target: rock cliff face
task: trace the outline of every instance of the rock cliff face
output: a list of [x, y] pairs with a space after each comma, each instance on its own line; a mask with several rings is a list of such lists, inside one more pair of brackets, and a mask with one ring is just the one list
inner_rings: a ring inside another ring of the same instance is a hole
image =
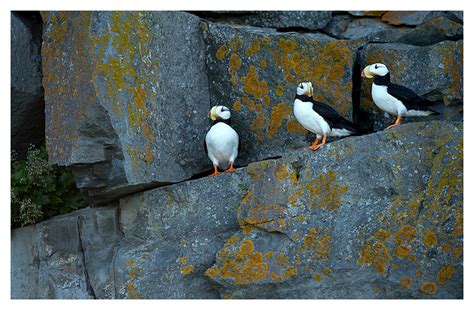
[[189, 181], [144, 192], [122, 199], [119, 207], [86, 209], [33, 226], [14, 230], [12, 237], [12, 267], [13, 298], [462, 298], [463, 250], [462, 161], [463, 151], [461, 122], [433, 122], [427, 123], [410, 123], [392, 130], [333, 142], [319, 152], [293, 151], [278, 159], [253, 163], [235, 173]]
[[[42, 64], [46, 122], [46, 141], [50, 162], [72, 167], [77, 184], [92, 207], [12, 231], [12, 298], [463, 298], [463, 39], [462, 12], [429, 11], [411, 12], [362, 11], [338, 12], [220, 12], [43, 12]], [[332, 105], [342, 115], [377, 133], [332, 141], [314, 153], [303, 149], [313, 137], [298, 124], [291, 111], [297, 83], [311, 80], [315, 88], [314, 98]], [[369, 80], [361, 80], [360, 69], [373, 61], [387, 64], [394, 82], [408, 86], [425, 97], [436, 101], [440, 116], [409, 119], [394, 129], [382, 131], [391, 121], [372, 103]], [[243, 141], [236, 172], [211, 178], [204, 177], [211, 166], [202, 146], [208, 126], [207, 111], [214, 104], [223, 104], [232, 109], [232, 123]]]

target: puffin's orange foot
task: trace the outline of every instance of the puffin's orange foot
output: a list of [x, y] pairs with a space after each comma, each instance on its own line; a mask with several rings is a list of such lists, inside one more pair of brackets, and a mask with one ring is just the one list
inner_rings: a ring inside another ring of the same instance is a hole
[[397, 118], [394, 124], [391, 125], [384, 129], [386, 130], [390, 129], [401, 124], [402, 117], [401, 116], [397, 116]]
[[307, 148], [308, 149], [314, 151], [320, 148], [323, 144], [319, 144], [317, 145], [312, 145]]
[[389, 126], [384, 129], [385, 130], [391, 129], [392, 128], [396, 126], [398, 126], [398, 124], [393, 124]]
[[230, 162], [230, 168], [229, 168], [223, 172], [226, 173], [230, 173], [236, 171], [236, 170], [233, 166], [234, 163], [232, 162]]
[[214, 166], [214, 172], [208, 176], [217, 176], [221, 174], [218, 170], [218, 167], [216, 166]]

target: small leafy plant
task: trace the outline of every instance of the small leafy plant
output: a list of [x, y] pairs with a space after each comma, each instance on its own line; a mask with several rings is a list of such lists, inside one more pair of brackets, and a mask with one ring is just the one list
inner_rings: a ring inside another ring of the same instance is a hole
[[14, 161], [14, 154], [12, 154], [11, 173], [11, 219], [13, 227], [22, 226], [30, 224], [34, 224], [57, 215], [67, 213], [86, 206], [79, 191], [76, 187], [72, 173], [69, 169], [55, 165], [50, 165], [45, 147], [36, 148], [31, 145], [24, 160]]

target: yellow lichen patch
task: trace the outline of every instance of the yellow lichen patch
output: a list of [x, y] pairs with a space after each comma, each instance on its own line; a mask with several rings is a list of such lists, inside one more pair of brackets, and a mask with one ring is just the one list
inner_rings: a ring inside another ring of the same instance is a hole
[[190, 265], [188, 265], [180, 267], [180, 273], [184, 276], [186, 276], [192, 273], [193, 271], [194, 273], [194, 266]]
[[300, 123], [296, 120], [294, 119], [290, 119], [287, 123], [287, 131], [291, 133], [293, 133], [306, 134], [308, 131], [302, 127]]
[[420, 277], [422, 275], [421, 271], [417, 270], [415, 273], [416, 278], [417, 277]]
[[272, 109], [271, 116], [271, 122], [270, 127], [268, 131], [268, 136], [272, 136], [277, 133], [278, 130], [281, 125], [283, 120], [292, 113], [292, 109], [287, 105], [282, 102], [278, 104]]
[[189, 257], [187, 256], [181, 256], [183, 257], [179, 257], [176, 261], [176, 262], [181, 264], [185, 264], [189, 261]]
[[462, 257], [463, 253], [463, 247], [461, 246], [457, 246], [453, 248], [453, 257], [456, 259], [458, 259]]
[[267, 107], [270, 105], [270, 97], [267, 95], [265, 95], [262, 97], [262, 101], [266, 108]]
[[216, 59], [220, 61], [224, 59], [229, 53], [229, 50], [226, 44], [222, 44], [218, 49], [216, 53]]
[[253, 226], [251, 225], [244, 225], [242, 228], [241, 226], [243, 234], [250, 234], [253, 230]]
[[413, 280], [412, 278], [408, 276], [403, 276], [405, 277], [401, 278], [399, 282], [402, 287], [406, 289], [407, 288], [413, 284]]
[[239, 248], [239, 254], [243, 255], [244, 256], [248, 255], [253, 251], [254, 247], [254, 246], [253, 242], [249, 239], [244, 239], [246, 240], [243, 240]]
[[320, 274], [316, 274], [311, 277], [315, 280], [315, 281], [320, 282], [322, 277]]
[[326, 268], [323, 269], [323, 273], [327, 276], [329, 276], [332, 272], [332, 270], [331, 269], [326, 267]]
[[259, 63], [261, 68], [264, 69], [267, 67], [267, 62], [266, 61], [262, 59]]
[[224, 246], [228, 246], [233, 245], [240, 241], [241, 237], [237, 235], [233, 235], [229, 238], [228, 238], [224, 245]]
[[260, 43], [257, 39], [256, 41], [252, 41], [249, 46], [245, 51], [245, 55], [248, 57], [249, 57], [257, 53], [260, 49]]
[[390, 232], [386, 230], [382, 229], [379, 229], [374, 235], [375, 238], [381, 241], [387, 241], [390, 236]]
[[230, 45], [231, 49], [235, 52], [243, 45], [243, 39], [241, 37], [237, 36], [231, 40]]
[[126, 263], [130, 266], [129, 275], [129, 281], [127, 285], [128, 296], [129, 295], [131, 299], [138, 299], [139, 297], [134, 284], [134, 280], [136, 279], [137, 275], [141, 275], [142, 273], [142, 269], [136, 266], [135, 265], [135, 260], [131, 259]]
[[311, 198], [311, 207], [315, 208], [316, 201], [319, 208], [329, 211], [333, 211], [337, 209], [340, 205], [341, 199], [344, 194], [350, 188], [346, 185], [341, 185], [336, 182], [336, 177], [334, 169], [329, 169], [326, 174], [323, 173], [319, 174], [317, 180], [313, 180], [309, 182], [306, 186]]
[[276, 90], [276, 94], [279, 96], [282, 96], [284, 93], [284, 87], [282, 85], [278, 85]]
[[429, 231], [425, 234], [423, 242], [427, 247], [431, 247], [437, 244], [437, 239], [436, 235], [433, 231]]
[[265, 116], [263, 112], [259, 112], [256, 117], [252, 122], [250, 125], [250, 129], [255, 132], [257, 141], [263, 141], [265, 138], [265, 129], [268, 128], [269, 124], [269, 120]]
[[340, 65], [335, 64], [329, 71], [328, 76], [329, 79], [334, 80], [340, 79], [343, 77], [344, 73], [344, 68]]
[[261, 82], [258, 77], [258, 73], [256, 71], [256, 67], [254, 66], [250, 66], [249, 71], [248, 69], [247, 75], [242, 77], [243, 87], [244, 92], [251, 95], [255, 98], [258, 99], [262, 97], [263, 95], [268, 94], [268, 89], [267, 82], [263, 80]]
[[210, 278], [213, 279], [217, 276], [218, 276], [220, 272], [218, 267], [216, 266], [212, 266], [212, 267], [206, 270], [205, 275]]
[[286, 278], [289, 278], [297, 275], [298, 273], [298, 269], [294, 267], [288, 267], [285, 272], [285, 274], [284, 274]]
[[405, 243], [409, 243], [415, 238], [416, 234], [416, 228], [413, 227], [408, 225], [405, 225], [399, 229], [395, 235], [394, 239], [397, 243], [401, 244]]
[[330, 254], [332, 250], [332, 246], [330, 244], [331, 239], [329, 235], [322, 232], [321, 229], [309, 228], [308, 233], [304, 238], [303, 250], [309, 252], [313, 259], [321, 259], [328, 260]]
[[442, 285], [444, 285], [452, 276], [454, 272], [454, 268], [452, 265], [448, 264], [444, 265], [443, 265], [438, 272], [436, 278], [438, 282]]
[[154, 159], [152, 154], [150, 144], [148, 143], [146, 148], [145, 157], [145, 161], [147, 164], [151, 164], [152, 163]]
[[373, 242], [367, 241], [366, 245], [360, 249], [360, 256], [358, 260], [359, 266], [364, 265], [372, 266], [376, 271], [378, 273], [383, 274], [386, 272], [387, 264], [391, 261], [391, 257], [385, 244], [378, 241]]
[[291, 83], [294, 79], [294, 76], [292, 74], [288, 73], [287, 75], [286, 73], [285, 80], [287, 83]]
[[237, 54], [233, 53], [232, 53], [229, 59], [229, 70], [231, 74], [235, 74], [240, 68], [242, 63], [241, 59]]
[[425, 294], [430, 295], [435, 295], [438, 289], [437, 285], [433, 282], [424, 282], [421, 286], [420, 290]]
[[230, 80], [231, 84], [235, 87], [238, 84], [239, 80], [238, 76], [236, 74], [232, 74]]
[[233, 256], [224, 256], [224, 260], [221, 267], [219, 271], [219, 275], [224, 279], [229, 278], [233, 279], [237, 284], [241, 285], [245, 285], [254, 282], [262, 280], [266, 276], [268, 272], [268, 264], [262, 261], [262, 255], [259, 251], [242, 257], [237, 254]]
[[402, 246], [398, 246], [395, 250], [395, 252], [394, 256], [401, 258], [407, 258], [411, 260], [411, 261], [415, 261], [416, 259], [416, 257], [411, 253], [409, 248], [407, 246], [403, 245]]
[[236, 111], [240, 111], [240, 110], [242, 106], [241, 101], [238, 100], [234, 102], [233, 106], [233, 110]]
[[271, 252], [267, 252], [265, 255], [265, 257], [267, 260], [271, 258], [273, 255], [273, 253]]

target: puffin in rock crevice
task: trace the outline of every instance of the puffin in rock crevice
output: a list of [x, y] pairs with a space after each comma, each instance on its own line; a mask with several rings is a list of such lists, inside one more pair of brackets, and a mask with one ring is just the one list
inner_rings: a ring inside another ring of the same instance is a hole
[[232, 172], [236, 170], [233, 166], [238, 154], [240, 147], [240, 143], [238, 134], [231, 126], [231, 112], [227, 107], [220, 105], [215, 106], [209, 111], [208, 116], [213, 120], [213, 124], [207, 133], [205, 139], [204, 147], [209, 158], [213, 162], [214, 172], [208, 176], [216, 176], [220, 174], [218, 168], [223, 170], [228, 169], [223, 172]]
[[390, 72], [384, 64], [378, 63], [366, 66], [362, 71], [361, 76], [365, 78], [374, 78], [371, 92], [374, 103], [382, 110], [392, 115], [397, 116], [396, 121], [385, 129], [389, 129], [400, 124], [402, 120], [402, 117], [419, 116], [438, 115], [439, 113], [427, 107], [436, 103], [421, 97], [409, 88], [399, 85], [390, 82]]
[[[316, 150], [326, 143], [327, 137], [341, 137], [353, 135], [358, 135], [362, 134], [361, 128], [344, 118], [336, 111], [328, 105], [324, 103], [316, 101], [312, 98], [313, 92], [312, 82], [303, 82], [298, 85], [294, 102], [294, 114], [298, 122], [306, 129], [311, 132], [316, 134], [315, 142], [308, 148], [314, 151]], [[319, 144], [319, 140], [322, 136], [322, 143]]]

